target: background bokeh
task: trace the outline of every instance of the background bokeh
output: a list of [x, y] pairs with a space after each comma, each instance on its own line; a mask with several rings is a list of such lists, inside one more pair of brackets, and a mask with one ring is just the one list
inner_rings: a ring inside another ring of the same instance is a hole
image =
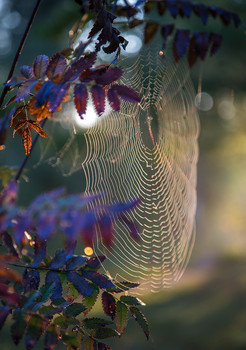
[[[116, 349], [195, 350], [246, 350], [246, 155], [246, 37], [243, 29], [236, 30], [232, 25], [226, 28], [217, 20], [210, 19], [206, 29], [193, 14], [190, 21], [177, 20], [177, 26], [220, 32], [224, 37], [222, 48], [216, 56], [198, 64], [190, 71], [196, 90], [201, 80], [203, 91], [213, 98], [213, 107], [207, 111], [200, 111], [201, 131], [199, 140], [200, 152], [198, 167], [198, 185], [197, 236], [191, 260], [183, 277], [176, 285], [157, 294], [147, 296], [142, 299], [148, 304], [144, 310], [151, 326], [151, 340], [147, 342], [134, 320], [130, 321], [128, 330], [122, 339], [111, 342]], [[78, 8], [73, 0], [44, 0], [27, 41], [18, 65], [31, 64], [34, 57], [39, 54], [50, 55], [68, 45], [68, 31], [78, 17]], [[44, 191], [64, 185], [69, 192], [81, 192], [84, 187], [84, 178], [80, 171], [75, 172], [70, 176], [63, 176], [59, 168], [50, 166], [46, 161], [37, 167], [44, 152], [44, 145], [40, 142], [41, 151], [37, 148], [33, 154], [20, 185], [20, 204], [26, 205], [37, 195]], [[4, 83], [13, 56], [24, 29], [33, 6], [33, 1], [19, 0], [0, 0], [0, 81]], [[0, 151], [0, 163], [18, 167], [24, 156], [24, 151], [18, 138], [13, 139], [10, 131], [5, 151]], [[246, 17], [246, 0], [213, 0], [206, 3], [224, 7], [238, 13], [244, 21]], [[57, 155], [57, 151], [66, 143], [72, 132], [64, 129], [56, 134], [56, 142], [50, 145], [45, 158]], [[1, 332], [1, 349], [6, 350], [14, 347], [9, 338], [9, 330], [6, 326]], [[83, 158], [83, 142], [81, 136], [75, 149], [80, 151]], [[23, 343], [19, 348], [24, 349]], [[71, 153], [75, 148], [70, 148]]]

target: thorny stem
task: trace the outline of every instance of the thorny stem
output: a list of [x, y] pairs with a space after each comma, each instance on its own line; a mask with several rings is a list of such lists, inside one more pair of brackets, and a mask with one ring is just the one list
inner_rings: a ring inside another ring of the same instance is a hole
[[[34, 148], [39, 136], [39, 134], [37, 133], [32, 143], [32, 144], [29, 154], [25, 156], [25, 157], [15, 177], [15, 180], [18, 181], [27, 162]], [[41, 127], [42, 129], [44, 125], [47, 119], [47, 118], [43, 120], [40, 125]]]
[[[19, 57], [21, 53], [28, 35], [32, 25], [34, 19], [36, 15], [40, 4], [42, 0], [37, 0], [30, 18], [26, 27], [25, 31], [21, 40], [19, 46], [17, 50], [8, 75], [7, 80], [8, 81], [12, 76], [14, 72]], [[0, 97], [0, 108], [1, 108], [6, 95], [9, 89], [9, 87], [5, 86]]]

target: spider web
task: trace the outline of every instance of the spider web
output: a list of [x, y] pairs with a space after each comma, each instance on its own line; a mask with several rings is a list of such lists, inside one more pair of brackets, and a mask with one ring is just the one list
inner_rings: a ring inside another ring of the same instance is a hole
[[94, 249], [97, 255], [107, 255], [108, 264], [103, 267], [111, 271], [113, 264], [117, 273], [115, 277], [119, 282], [124, 279], [140, 282], [139, 293], [150, 291], [154, 292], [171, 285], [180, 279], [188, 262], [194, 242], [196, 201], [196, 167], [198, 156], [197, 140], [199, 131], [198, 115], [194, 104], [195, 94], [189, 75], [189, 69], [184, 61], [176, 64], [167, 56], [164, 61], [157, 51], [144, 49], [129, 67], [124, 67], [125, 74], [122, 82], [136, 90], [142, 98], [138, 105], [126, 102], [122, 103], [120, 112], [111, 112], [85, 133], [87, 153], [82, 165], [86, 179], [86, 193], [100, 192], [105, 195], [94, 204], [111, 203], [118, 201], [126, 201], [136, 198], [141, 198], [141, 203], [127, 217], [138, 224], [140, 239], [136, 242], [130, 237], [128, 226], [121, 222], [116, 222], [115, 242], [111, 251], [104, 246], [98, 236]]

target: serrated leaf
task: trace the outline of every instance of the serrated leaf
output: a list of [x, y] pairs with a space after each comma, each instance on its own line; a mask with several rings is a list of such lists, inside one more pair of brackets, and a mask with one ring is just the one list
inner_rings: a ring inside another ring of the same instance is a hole
[[[30, 153], [30, 152], [32, 145], [31, 135], [30, 130], [29, 128], [25, 128], [22, 134], [22, 141], [25, 151], [26, 155], [29, 155]], [[16, 236], [15, 237], [16, 239]]]
[[84, 344], [84, 350], [95, 350], [96, 342], [93, 338], [89, 337], [88, 336], [85, 340], [83, 346]]
[[68, 68], [63, 77], [63, 80], [66, 81], [72, 81], [78, 78], [81, 73], [86, 69], [88, 69], [95, 63], [97, 55], [96, 52], [93, 52], [89, 54], [80, 58], [72, 63], [70, 67]]
[[122, 281], [120, 282], [115, 282], [115, 286], [107, 289], [107, 292], [114, 293], [121, 293], [121, 292], [129, 290], [129, 289], [138, 287], [139, 285], [138, 283], [134, 283], [127, 281]]
[[13, 316], [14, 323], [11, 326], [11, 334], [13, 341], [16, 344], [14, 345], [18, 345], [24, 334], [27, 324], [26, 317], [27, 317], [25, 312], [24, 311], [20, 309], [16, 309]]
[[121, 69], [116, 67], [112, 68], [109, 68], [103, 73], [99, 75], [95, 78], [95, 82], [104, 86], [108, 85], [114, 82], [120, 78], [123, 74], [125, 72]]
[[111, 88], [114, 89], [115, 89], [118, 94], [122, 99], [132, 103], [137, 103], [141, 101], [141, 99], [134, 89], [131, 88], [127, 86], [122, 85], [118, 85], [116, 84]]
[[105, 89], [98, 85], [93, 85], [91, 89], [91, 91], [93, 103], [95, 107], [96, 111], [99, 116], [104, 112], [105, 108]]
[[58, 252], [54, 257], [49, 265], [49, 268], [52, 269], [57, 269], [65, 265], [67, 260], [67, 254], [65, 250], [61, 250], [63, 251]]
[[139, 299], [135, 297], [126, 295], [124, 295], [120, 297], [120, 300], [124, 303], [128, 305], [133, 305], [131, 306], [140, 305], [144, 306], [146, 304], [144, 303]]
[[53, 320], [53, 323], [56, 325], [62, 326], [60, 327], [66, 328], [71, 325], [74, 326], [78, 326], [80, 323], [81, 322], [74, 317], [59, 316], [57, 317]]
[[106, 259], [106, 257], [102, 255], [103, 256], [98, 256], [89, 258], [86, 264], [86, 266], [90, 268], [91, 269], [97, 269], [101, 267], [102, 266], [102, 262]]
[[23, 278], [25, 288], [27, 291], [32, 290], [37, 290], [39, 286], [40, 280], [40, 274], [38, 270], [34, 270], [26, 269], [24, 273]]
[[44, 130], [42, 129], [38, 123], [34, 121], [29, 119], [28, 121], [27, 121], [31, 128], [33, 128], [41, 137], [48, 138], [48, 136]]
[[109, 338], [119, 336], [119, 333], [115, 330], [110, 328], [104, 327], [100, 328], [98, 328], [92, 331], [92, 334], [94, 338], [101, 339]]
[[76, 84], [74, 88], [74, 103], [77, 111], [80, 117], [84, 114], [86, 113], [87, 102], [88, 98], [88, 94], [87, 87], [83, 84]]
[[64, 313], [67, 316], [72, 316], [76, 317], [77, 316], [81, 313], [86, 310], [86, 307], [81, 303], [74, 303], [70, 305], [66, 308], [66, 309]]
[[68, 272], [67, 275], [67, 279], [74, 284], [75, 288], [77, 289], [80, 294], [86, 297], [91, 296], [92, 292], [93, 294], [93, 289], [89, 283], [81, 276], [78, 273], [74, 272]]
[[153, 38], [157, 31], [159, 27], [159, 23], [151, 21], [148, 21], [145, 26], [144, 33], [144, 44], [148, 44]]
[[175, 36], [173, 44], [173, 52], [175, 61], [178, 62], [180, 58], [184, 57], [188, 49], [190, 41], [190, 31], [188, 30], [177, 30]]
[[84, 336], [82, 332], [65, 331], [67, 332], [62, 332], [62, 339], [65, 345], [67, 350], [76, 350], [81, 348], [81, 344]]
[[86, 306], [87, 310], [83, 313], [86, 314], [91, 310], [91, 309], [94, 305], [98, 297], [99, 293], [99, 289], [96, 285], [92, 284], [90, 284], [91, 288], [93, 289], [93, 293], [89, 296], [87, 297], [83, 297], [83, 304]]
[[124, 331], [126, 327], [128, 319], [128, 309], [126, 305], [120, 301], [117, 301], [116, 308], [115, 319], [116, 329], [120, 334], [121, 335]]
[[87, 318], [83, 320], [83, 324], [84, 324], [86, 328], [91, 329], [97, 329], [99, 327], [104, 327], [113, 323], [102, 318], [94, 317], [92, 318]]
[[21, 298], [21, 296], [17, 293], [13, 291], [13, 289], [4, 283], [1, 283], [0, 281], [0, 296], [1, 298], [9, 303], [17, 305], [20, 304]]
[[197, 55], [198, 56], [203, 60], [205, 59], [207, 52], [209, 48], [210, 42], [209, 34], [204, 32], [196, 32], [194, 33], [195, 41], [195, 47]]
[[108, 89], [107, 93], [107, 97], [111, 107], [116, 111], [119, 111], [120, 109], [120, 100], [119, 96], [116, 91], [115, 89], [111, 88], [109, 89]]
[[110, 249], [112, 247], [113, 241], [114, 236], [113, 223], [111, 219], [108, 215], [105, 215], [101, 216], [98, 222], [99, 227], [103, 244], [105, 244], [106, 247]]
[[67, 62], [64, 56], [60, 53], [55, 53], [50, 59], [47, 68], [46, 74], [49, 79], [54, 79], [58, 75], [63, 73], [67, 65]]
[[47, 323], [38, 315], [33, 315], [29, 321], [26, 333], [26, 339], [25, 341], [27, 350], [31, 350], [34, 347], [41, 336]]
[[88, 261], [88, 258], [84, 256], [78, 255], [80, 256], [72, 256], [66, 264], [66, 269], [69, 270], [73, 270], [78, 267], [82, 265], [87, 261]]
[[208, 24], [207, 23], [209, 16], [209, 12], [208, 7], [203, 4], [194, 3], [193, 5], [193, 9], [196, 15], [201, 18], [201, 19], [204, 24]]
[[53, 301], [62, 297], [62, 287], [60, 278], [58, 273], [57, 273], [53, 271], [49, 271], [46, 275], [45, 282], [46, 284], [55, 283], [55, 288], [52, 295], [50, 297], [52, 301]]
[[62, 307], [66, 307], [72, 303], [68, 302], [63, 298], [58, 298], [52, 301], [52, 305]]
[[20, 274], [16, 271], [5, 266], [1, 264], [0, 265], [0, 279], [11, 281], [19, 283], [22, 283], [22, 278]]
[[43, 302], [44, 303], [49, 300], [53, 292], [56, 287], [56, 283], [54, 282], [43, 285], [40, 289], [40, 297], [38, 299], [39, 302]]
[[6, 306], [0, 306], [0, 330], [1, 330], [6, 320], [8, 315], [9, 315], [10, 311], [10, 307]]
[[146, 336], [147, 340], [149, 339], [149, 326], [146, 318], [141, 311], [137, 308], [132, 306], [131, 308], [130, 306], [130, 311], [132, 315], [135, 319], [138, 324], [139, 324], [143, 331]]
[[53, 81], [45, 81], [42, 85], [37, 94], [35, 97], [35, 106], [39, 108], [46, 104], [48, 100], [52, 90], [54, 88], [55, 84]]
[[69, 283], [68, 285], [67, 294], [66, 292], [66, 297], [67, 301], [72, 302], [80, 295], [79, 293], [72, 283]]
[[48, 100], [48, 105], [49, 111], [54, 112], [56, 111], [63, 101], [70, 87], [70, 83], [66, 82], [67, 83], [60, 83], [56, 84], [51, 92], [49, 97]]
[[38, 82], [38, 80], [34, 79], [30, 80], [29, 80], [21, 84], [21, 85], [18, 90], [16, 97], [16, 101], [19, 101], [25, 98], [35, 86]]
[[7, 87], [13, 88], [25, 82], [27, 80], [22, 76], [14, 76], [4, 83], [4, 86], [9, 86]]
[[101, 288], [105, 289], [110, 288], [114, 286], [114, 283], [106, 276], [94, 271], [86, 270], [87, 271], [82, 271], [83, 276], [91, 281]]
[[34, 74], [37, 78], [41, 78], [45, 75], [49, 59], [46, 55], [40, 55], [36, 57], [33, 63], [33, 70]]
[[49, 306], [43, 306], [39, 309], [39, 313], [40, 315], [44, 315], [45, 317], [52, 318], [55, 314], [59, 313], [64, 309], [62, 308], [57, 308], [51, 305], [47, 305]]
[[116, 302], [114, 297], [110, 294], [106, 292], [103, 292], [102, 295], [102, 305], [104, 313], [109, 316], [113, 319], [115, 318], [116, 306]]
[[34, 253], [34, 259], [31, 265], [31, 267], [35, 268], [39, 266], [39, 265], [45, 257], [46, 256], [47, 242], [44, 240], [40, 240], [37, 235], [35, 238]]
[[47, 329], [45, 335], [44, 346], [44, 350], [51, 350], [55, 349], [55, 348], [59, 342], [59, 330], [58, 326], [51, 324]]

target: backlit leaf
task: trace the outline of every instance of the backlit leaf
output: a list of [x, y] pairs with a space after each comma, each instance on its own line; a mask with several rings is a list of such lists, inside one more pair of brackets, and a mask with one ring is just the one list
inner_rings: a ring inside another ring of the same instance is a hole
[[38, 82], [38, 80], [34, 79], [26, 81], [22, 84], [21, 85], [18, 90], [16, 97], [16, 101], [18, 101], [24, 99], [30, 92]]
[[149, 339], [149, 326], [146, 318], [141, 311], [137, 308], [132, 306], [131, 308], [130, 306], [130, 311], [132, 315], [135, 319], [138, 324], [139, 324], [143, 331], [146, 336], [147, 339]]
[[112, 88], [115, 90], [122, 99], [127, 101], [129, 102], [136, 103], [140, 102], [141, 98], [139, 96], [135, 91], [135, 90], [127, 86], [121, 85], [119, 85], [115, 84]]
[[59, 274], [54, 271], [49, 271], [46, 275], [45, 282], [46, 284], [50, 284], [54, 282], [55, 284], [55, 288], [52, 295], [51, 296], [51, 300], [54, 301], [54, 300], [62, 297], [62, 288], [61, 281], [59, 275]]
[[33, 315], [30, 320], [28, 324], [28, 327], [26, 333], [26, 339], [25, 341], [27, 350], [31, 350], [34, 347], [41, 336], [45, 327], [48, 324], [38, 315]]
[[123, 333], [126, 327], [128, 319], [128, 309], [126, 305], [120, 301], [117, 301], [116, 308], [116, 315], [115, 319], [116, 329], [121, 335]]
[[60, 53], [55, 53], [50, 59], [47, 68], [46, 74], [49, 79], [53, 79], [57, 77], [58, 75], [63, 73], [66, 67], [67, 63], [67, 62], [64, 56]]
[[83, 84], [76, 84], [74, 88], [74, 103], [77, 111], [80, 117], [84, 114], [86, 113], [86, 111], [88, 95], [87, 87]]
[[98, 85], [93, 85], [91, 89], [92, 98], [94, 106], [95, 106], [96, 111], [99, 116], [104, 112], [105, 106], [105, 89]]
[[98, 84], [105, 85], [103, 86], [108, 85], [114, 82], [120, 78], [123, 74], [124, 73], [122, 69], [115, 67], [113, 68], [109, 68], [103, 73], [99, 75], [95, 78], [96, 83]]
[[48, 58], [46, 55], [40, 55], [36, 57], [33, 63], [33, 70], [34, 74], [37, 78], [41, 78], [45, 75], [49, 59]]
[[164, 14], [166, 10], [166, 3], [164, 2], [158, 2], [157, 5], [158, 12], [160, 16], [164, 15]]
[[59, 330], [58, 326], [51, 324], [47, 329], [45, 335], [44, 346], [44, 350], [54, 350], [57, 345], [59, 341]]
[[45, 81], [42, 85], [37, 94], [35, 97], [35, 106], [39, 108], [46, 104], [49, 98], [51, 91], [55, 85], [55, 83], [51, 81]]
[[111, 319], [114, 319], [115, 315], [116, 307], [116, 302], [114, 297], [110, 294], [106, 292], [103, 292], [102, 295], [102, 304], [103, 310], [105, 314], [111, 317]]
[[89, 337], [87, 337], [84, 342], [84, 350], [95, 350], [96, 342], [93, 338]]
[[4, 283], [1, 283], [0, 281], [0, 296], [1, 298], [9, 303], [16, 305], [20, 304], [21, 300], [21, 296], [13, 290], [14, 289]]
[[65, 314], [67, 316], [72, 316], [76, 317], [77, 316], [84, 311], [85, 311], [86, 307], [81, 303], [74, 303], [70, 305], [66, 308], [64, 315]]
[[179, 9], [180, 13], [182, 10], [182, 12], [188, 19], [191, 15], [192, 11], [193, 10], [192, 5], [189, 1], [185, 0], [181, 0], [180, 3], [180, 11]]
[[83, 297], [83, 304], [86, 306], [87, 310], [83, 313], [86, 314], [91, 310], [91, 309], [94, 305], [98, 297], [99, 293], [99, 289], [96, 285], [92, 284], [90, 284], [91, 288], [93, 289], [93, 293], [89, 296], [87, 297]]
[[124, 303], [128, 305], [134, 305], [132, 306], [141, 305], [145, 305], [145, 303], [144, 303], [139, 299], [135, 297], [127, 295], [124, 295], [120, 297], [120, 300]]
[[188, 30], [177, 30], [175, 36], [173, 46], [173, 51], [174, 57], [176, 62], [178, 62], [180, 58], [184, 57], [188, 49], [190, 41], [190, 31]]
[[67, 332], [62, 332], [62, 339], [65, 345], [67, 350], [78, 350], [81, 348], [81, 344], [83, 339], [83, 333], [79, 331], [75, 332], [71, 331], [65, 331]]
[[168, 25], [166, 25], [162, 26], [161, 30], [162, 38], [163, 36], [162, 50], [165, 50], [168, 37], [172, 34], [174, 27], [174, 25], [172, 24]]
[[46, 256], [46, 252], [47, 244], [45, 240], [40, 240], [37, 235], [35, 238], [34, 253], [34, 259], [31, 265], [31, 267], [38, 267], [41, 262], [45, 257]]
[[115, 330], [111, 328], [103, 327], [95, 329], [92, 333], [94, 335], [92, 336], [98, 339], [102, 339], [114, 337], [119, 336], [119, 333]]
[[34, 121], [29, 119], [27, 122], [29, 123], [30, 127], [34, 129], [41, 137], [48, 138], [48, 136], [44, 130], [42, 129], [38, 123]]
[[197, 55], [198, 56], [203, 60], [205, 59], [210, 43], [210, 41], [209, 34], [204, 32], [196, 32], [194, 33], [195, 41], [195, 47]]
[[93, 290], [90, 284], [81, 276], [78, 273], [74, 272], [70, 272], [68, 273], [67, 274], [67, 279], [74, 284], [75, 288], [77, 289], [80, 294], [86, 297], [90, 296], [93, 292]]
[[111, 107], [116, 111], [119, 111], [120, 109], [120, 100], [119, 96], [116, 91], [115, 89], [111, 88], [109, 89], [108, 89], [107, 93], [107, 97]]
[[1, 264], [0, 265], [0, 279], [7, 280], [20, 283], [22, 282], [22, 278], [18, 272], [5, 266]]
[[66, 269], [69, 270], [73, 270], [79, 266], [85, 263], [88, 259], [87, 257], [79, 255], [80, 256], [74, 256], [71, 258], [69, 260], [66, 265]]
[[67, 260], [67, 254], [65, 250], [61, 250], [63, 251], [58, 252], [54, 257], [51, 262], [49, 266], [50, 269], [57, 269], [65, 265], [65, 264]]
[[92, 269], [97, 269], [101, 267], [103, 265], [101, 264], [106, 258], [106, 257], [102, 255], [103, 256], [98, 256], [89, 258], [86, 264], [86, 266]]
[[29, 155], [32, 145], [31, 135], [30, 130], [29, 128], [25, 128], [24, 132], [23, 130], [22, 138], [23, 146], [24, 146], [26, 155]]
[[111, 288], [108, 288], [107, 291], [111, 293], [123, 293], [121, 292], [126, 291], [132, 288], [138, 287], [139, 285], [138, 283], [134, 283], [126, 281], [123, 281], [119, 282], [115, 282], [115, 286]]
[[52, 90], [48, 99], [48, 107], [49, 109], [52, 113], [56, 111], [63, 101], [70, 87], [70, 85], [67, 81], [66, 83], [60, 83], [56, 84]]
[[151, 21], [148, 21], [146, 24], [144, 31], [144, 43], [147, 44], [150, 42], [156, 33], [159, 27], [159, 23]]
[[197, 16], [199, 16], [204, 24], [208, 24], [207, 23], [209, 16], [209, 12], [208, 7], [203, 4], [194, 3], [193, 6], [194, 11]]
[[88, 279], [94, 283], [101, 288], [105, 289], [110, 288], [114, 286], [114, 284], [108, 277], [97, 272], [87, 270], [82, 272], [84, 277]]
[[14, 322], [11, 326], [11, 335], [13, 340], [16, 345], [18, 345], [23, 336], [27, 325], [27, 321], [26, 320], [27, 316], [25, 312], [24, 311], [20, 309], [16, 309], [14, 312], [13, 318]]
[[107, 248], [111, 248], [113, 241], [114, 236], [113, 233], [114, 232], [113, 227], [113, 223], [111, 218], [107, 215], [104, 215], [99, 219], [98, 223], [100, 230], [102, 241], [105, 245]]
[[97, 56], [96, 52], [93, 52], [89, 54], [80, 58], [72, 63], [70, 67], [68, 68], [64, 74], [63, 79], [65, 81], [72, 81], [78, 78], [81, 73], [82, 72], [86, 69], [88, 69], [95, 63]]

